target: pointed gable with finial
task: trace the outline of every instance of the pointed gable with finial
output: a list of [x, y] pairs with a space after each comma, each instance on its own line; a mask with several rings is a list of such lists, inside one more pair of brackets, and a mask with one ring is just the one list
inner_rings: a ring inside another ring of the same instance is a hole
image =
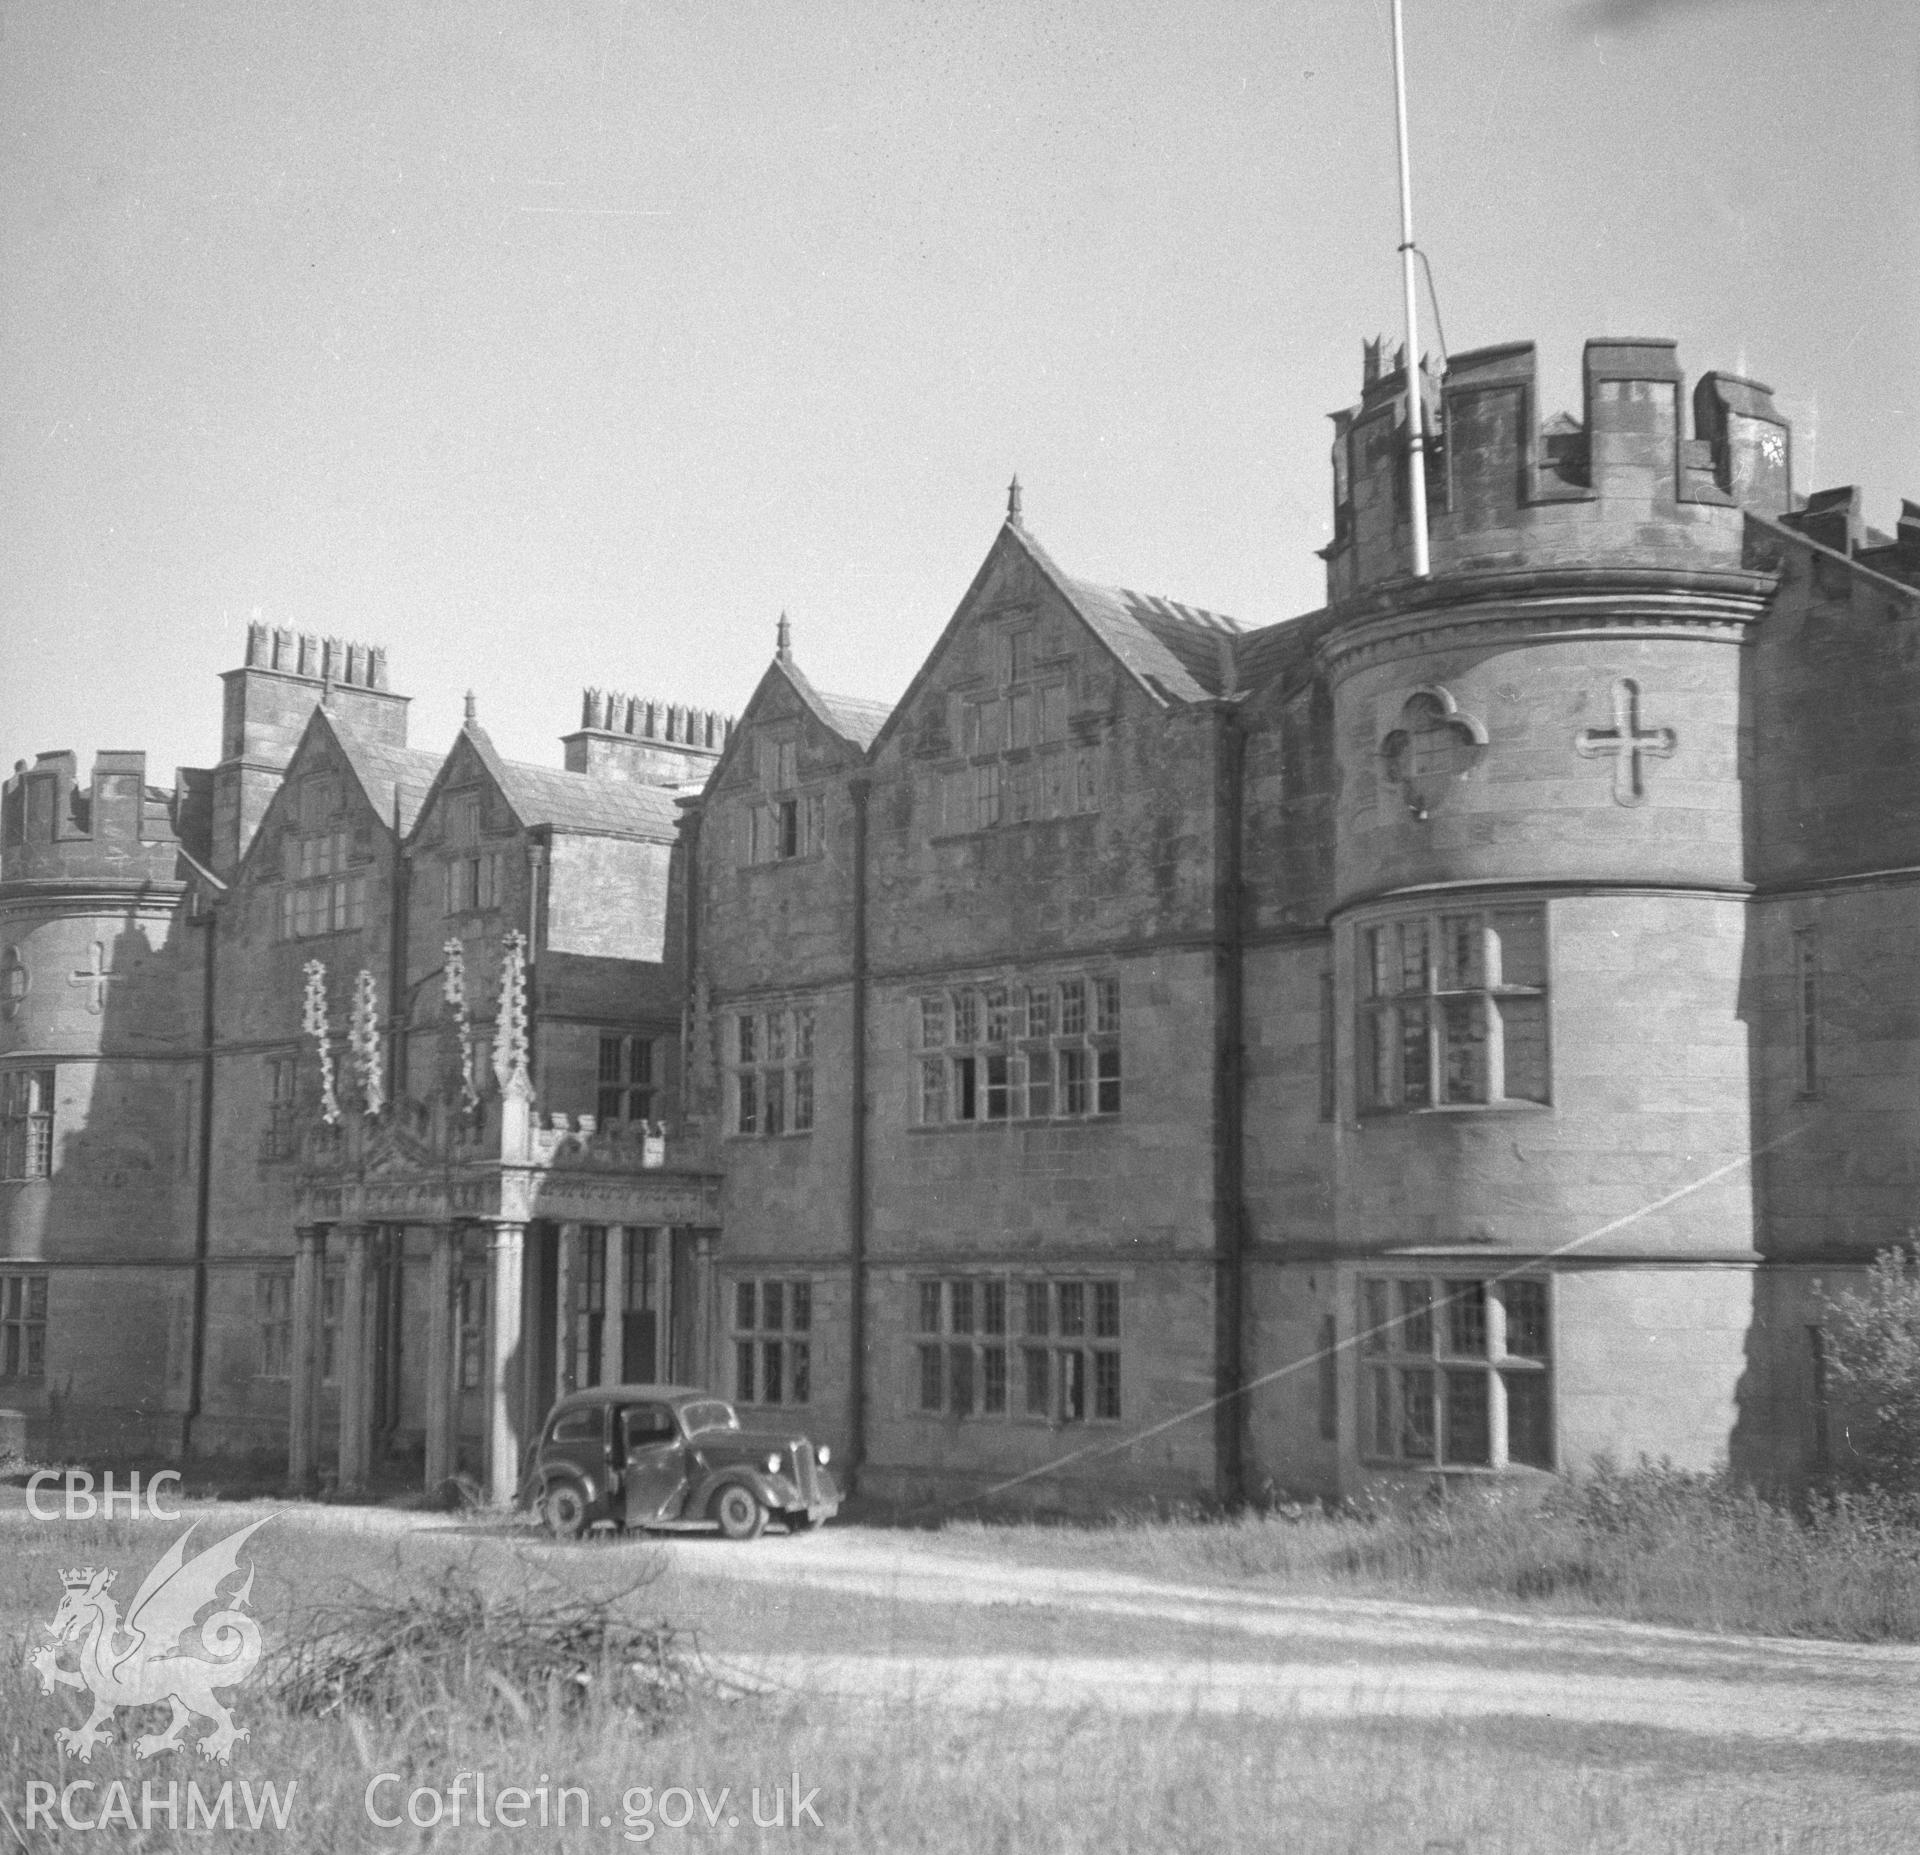
[[1135, 691], [1161, 710], [1231, 696], [1241, 686], [1234, 651], [1243, 629], [1236, 621], [1182, 602], [1074, 578], [1057, 565], [1024, 522], [1022, 487], [1017, 476], [1009, 484], [1005, 519], [991, 549], [944, 631], [878, 736], [874, 751], [904, 728], [910, 728], [916, 755], [956, 750], [946, 696], [928, 697], [949, 686], [1025, 685], [1027, 659], [1053, 663], [1064, 677], [1068, 663], [1085, 695], [1071, 698], [1077, 706], [1112, 710], [1115, 686]]

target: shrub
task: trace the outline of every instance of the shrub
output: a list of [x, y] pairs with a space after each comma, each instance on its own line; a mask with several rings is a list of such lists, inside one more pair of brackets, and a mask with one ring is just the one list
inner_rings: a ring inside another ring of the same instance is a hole
[[1829, 1377], [1844, 1425], [1845, 1445], [1837, 1465], [1844, 1480], [1904, 1492], [1920, 1491], [1920, 1256], [1911, 1249], [1880, 1251], [1860, 1288], [1827, 1294], [1822, 1303]]

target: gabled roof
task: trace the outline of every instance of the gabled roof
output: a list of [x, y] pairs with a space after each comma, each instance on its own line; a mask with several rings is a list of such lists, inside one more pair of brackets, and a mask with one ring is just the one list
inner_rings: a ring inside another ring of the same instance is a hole
[[797, 693], [821, 722], [842, 739], [864, 751], [878, 734], [892, 710], [892, 704], [871, 699], [818, 692], [790, 658], [775, 657], [773, 668], [784, 674]]
[[266, 840], [265, 824], [279, 806], [292, 801], [286, 797], [302, 758], [316, 738], [325, 738], [353, 774], [369, 806], [384, 829], [393, 829], [396, 791], [399, 795], [401, 835], [411, 831], [424, 799], [440, 772], [441, 757], [431, 752], [369, 742], [348, 721], [323, 705], [317, 705], [310, 713], [287, 764], [242, 857], [240, 868], [247, 868]]
[[702, 794], [715, 792], [751, 730], [769, 683], [777, 678], [782, 680], [819, 724], [859, 756], [864, 754], [892, 712], [892, 705], [861, 698], [819, 693], [789, 656], [776, 653], [741, 711], [721, 755], [709, 773]]
[[564, 830], [625, 835], [672, 843], [678, 832], [678, 809], [674, 793], [669, 789], [504, 760], [476, 721], [463, 725], [462, 737], [470, 742], [523, 827], [546, 826]]
[[400, 747], [368, 741], [340, 716], [320, 706], [313, 713], [328, 726], [381, 822], [391, 828], [394, 822], [396, 793], [399, 801], [399, 829], [403, 835], [411, 830], [425, 797], [440, 770], [443, 757], [428, 750]]
[[1094, 633], [1147, 690], [1162, 701], [1200, 701], [1231, 693], [1234, 685], [1232, 641], [1243, 629], [1236, 620], [1167, 599], [1078, 580], [1066, 575], [1022, 525], [1009, 520], [1002, 532], [1018, 542]]

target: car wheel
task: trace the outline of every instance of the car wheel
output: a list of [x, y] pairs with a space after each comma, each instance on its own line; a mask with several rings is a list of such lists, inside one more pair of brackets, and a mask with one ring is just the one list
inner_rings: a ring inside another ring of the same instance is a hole
[[568, 1540], [580, 1538], [587, 1526], [588, 1504], [584, 1491], [575, 1483], [559, 1482], [548, 1488], [541, 1501], [541, 1515], [548, 1529], [558, 1539]]
[[735, 1482], [721, 1489], [712, 1503], [711, 1514], [725, 1538], [741, 1541], [750, 1540], [760, 1535], [766, 1520], [766, 1511], [752, 1489]]

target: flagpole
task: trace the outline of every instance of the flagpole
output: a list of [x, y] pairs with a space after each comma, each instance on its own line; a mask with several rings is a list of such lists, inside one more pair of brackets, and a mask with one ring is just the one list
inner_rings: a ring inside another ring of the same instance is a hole
[[1400, 246], [1406, 331], [1405, 364], [1413, 566], [1415, 577], [1429, 577], [1430, 565], [1426, 487], [1424, 411], [1420, 389], [1418, 319], [1412, 224], [1403, 20], [1403, 0], [1392, 0], [1392, 19], [1401, 230]]

